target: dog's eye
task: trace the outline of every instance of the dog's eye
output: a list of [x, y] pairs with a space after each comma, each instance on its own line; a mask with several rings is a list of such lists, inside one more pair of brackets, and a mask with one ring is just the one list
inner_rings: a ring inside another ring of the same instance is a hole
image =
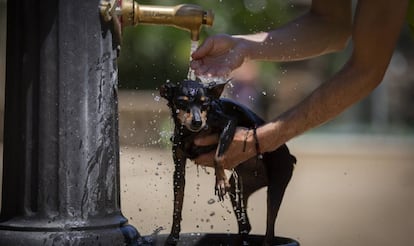
[[209, 98], [205, 96], [201, 96], [203, 97], [199, 97], [201, 98], [199, 99], [201, 103], [209, 103]]
[[180, 96], [182, 97], [178, 97], [175, 102], [176, 107], [180, 109], [186, 109], [188, 105], [189, 98], [186, 96]]
[[177, 100], [187, 101], [190, 99], [186, 96], [181, 96], [177, 97]]
[[209, 107], [210, 103], [210, 99], [207, 97], [204, 96], [200, 98], [200, 101], [203, 108], [205, 108]]

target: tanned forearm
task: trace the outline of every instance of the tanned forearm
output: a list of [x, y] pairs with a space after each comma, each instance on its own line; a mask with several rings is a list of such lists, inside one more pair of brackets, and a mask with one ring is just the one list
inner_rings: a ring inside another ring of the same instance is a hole
[[[312, 94], [299, 104], [293, 108], [258, 130], [261, 146], [266, 151], [273, 150], [290, 139], [301, 134], [310, 129], [318, 126], [335, 117], [351, 105], [357, 102], [368, 95], [381, 81], [391, 58], [395, 46], [404, 20], [407, 1], [391, 2], [384, 0], [375, 2], [376, 11], [371, 11], [373, 6], [372, 2], [360, 0], [356, 14], [353, 32], [354, 50], [350, 59], [341, 70], [336, 75], [316, 89]], [[381, 17], [377, 17], [379, 13]]]
[[[248, 35], [239, 35], [234, 37], [239, 39], [241, 45], [245, 47], [245, 56], [247, 59], [260, 60], [283, 61], [292, 61], [301, 60], [329, 53], [340, 50], [344, 48], [350, 36], [352, 20], [351, 15], [351, 1], [347, 0], [335, 1], [327, 1], [315, 0], [309, 12], [279, 28], [272, 31]], [[330, 11], [325, 11], [326, 8]]]
[[[348, 64], [344, 69], [330, 80], [325, 83], [299, 104], [258, 130], [261, 145], [264, 150], [269, 151], [274, 149], [293, 138], [332, 119], [356, 102], [367, 96], [381, 81], [381, 77], [376, 73], [366, 73], [356, 70], [352, 64]], [[266, 136], [272, 136], [271, 138]]]
[[[351, 32], [353, 44], [353, 50], [350, 58], [339, 72], [323, 84], [296, 106], [256, 130], [261, 152], [271, 152], [289, 140], [332, 119], [349, 107], [368, 95], [381, 81], [390, 61], [406, 15], [408, 0], [391, 1], [387, 0], [359, 0]], [[198, 60], [194, 67], [198, 69], [201, 74], [224, 75], [230, 70], [239, 66], [245, 59], [283, 61], [290, 61], [303, 59], [331, 52], [343, 48], [349, 35], [350, 18], [347, 14], [350, 10], [350, 0], [312, 0], [312, 9], [309, 13], [279, 29], [270, 32], [251, 35], [232, 36], [224, 35], [207, 40], [194, 56]], [[253, 157], [256, 153], [256, 139], [245, 129], [239, 127], [227, 152], [222, 159], [223, 165], [227, 168], [233, 168], [239, 163]], [[208, 165], [212, 159], [210, 153], [197, 158], [196, 163]], [[207, 145], [217, 142], [217, 135], [208, 141], [199, 140], [198, 145]], [[247, 145], [247, 151], [240, 152], [241, 146]]]

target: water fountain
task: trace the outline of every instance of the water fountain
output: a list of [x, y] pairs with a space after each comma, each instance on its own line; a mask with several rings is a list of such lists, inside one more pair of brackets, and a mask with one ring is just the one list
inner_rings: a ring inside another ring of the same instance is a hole
[[[197, 5], [160, 6], [140, 5], [130, 0], [104, 0], [100, 1], [84, 0], [65, 1], [61, 0], [14, 0], [8, 2], [7, 42], [3, 185], [0, 219], [0, 245], [137, 245], [140, 235], [122, 214], [120, 206], [119, 155], [117, 96], [117, 47], [122, 26], [141, 24], [153, 24], [170, 25], [190, 31], [192, 41], [198, 41], [201, 25], [212, 25], [213, 16], [211, 11], [205, 11]], [[183, 241], [193, 242], [202, 240], [229, 242], [231, 236], [222, 234], [196, 235], [183, 235]]]

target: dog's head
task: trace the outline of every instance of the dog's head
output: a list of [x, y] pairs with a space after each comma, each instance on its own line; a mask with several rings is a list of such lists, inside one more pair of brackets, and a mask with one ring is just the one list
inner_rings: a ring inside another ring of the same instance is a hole
[[213, 82], [206, 84], [199, 82], [201, 81], [185, 80], [177, 84], [167, 83], [160, 87], [160, 95], [168, 100], [168, 105], [171, 109], [174, 117], [178, 122], [192, 132], [198, 132], [206, 126], [208, 109], [210, 109], [212, 101], [219, 98], [224, 88], [225, 83], [217, 83]]

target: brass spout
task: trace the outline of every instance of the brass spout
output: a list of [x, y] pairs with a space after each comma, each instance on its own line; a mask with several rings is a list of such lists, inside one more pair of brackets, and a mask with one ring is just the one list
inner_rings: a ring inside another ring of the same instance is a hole
[[214, 18], [212, 10], [203, 10], [200, 6], [191, 4], [184, 4], [173, 6], [140, 5], [133, 0], [122, 0], [120, 11], [118, 12], [121, 16], [122, 27], [141, 24], [170, 25], [182, 29], [190, 31], [192, 41], [198, 41], [201, 28], [202, 25], [212, 26]]

